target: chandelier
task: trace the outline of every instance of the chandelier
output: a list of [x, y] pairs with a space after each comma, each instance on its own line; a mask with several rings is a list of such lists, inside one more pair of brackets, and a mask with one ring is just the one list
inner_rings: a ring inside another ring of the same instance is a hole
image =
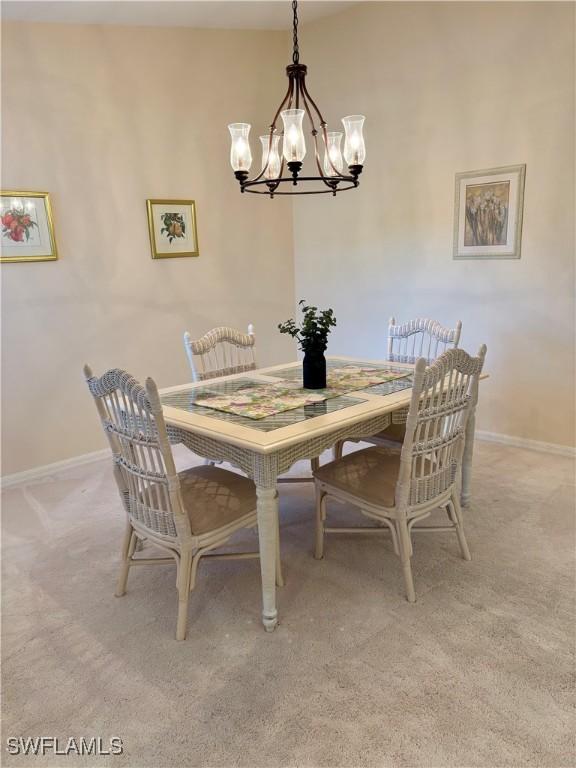
[[[328, 131], [326, 121], [306, 88], [307, 67], [299, 62], [297, 0], [293, 0], [293, 50], [292, 63], [285, 68], [289, 82], [286, 94], [276, 112], [268, 133], [260, 137], [262, 148], [261, 172], [253, 178], [249, 179], [252, 156], [249, 141], [250, 123], [233, 123], [228, 126], [231, 136], [230, 162], [242, 192], [275, 195], [316, 194], [327, 193], [335, 194], [359, 186], [358, 177], [362, 171], [366, 152], [362, 130], [365, 118], [361, 115], [352, 115], [342, 118], [344, 129], [344, 148], [341, 147], [343, 135], [342, 131]], [[314, 157], [318, 175], [300, 175], [307, 150], [303, 125], [305, 115], [310, 123]], [[277, 126], [279, 117], [282, 121], [282, 130], [278, 132]], [[319, 131], [323, 141], [317, 140]], [[286, 165], [289, 174], [284, 175]]]

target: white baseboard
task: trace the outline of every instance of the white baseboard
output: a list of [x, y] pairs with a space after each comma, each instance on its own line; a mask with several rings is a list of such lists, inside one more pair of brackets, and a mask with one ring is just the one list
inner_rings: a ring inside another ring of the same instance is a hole
[[495, 433], [481, 430], [476, 430], [475, 435], [478, 439], [486, 441], [553, 454], [576, 457], [576, 448], [570, 446], [550, 443], [524, 438], [517, 437], [499, 433]]
[[[34, 468], [2, 477], [0, 486], [4, 489], [45, 478], [64, 470], [103, 460], [110, 457], [109, 447], [101, 450], [81, 455], [50, 464]], [[491, 442], [553, 454], [576, 457], [576, 448], [563, 445], [549, 443], [497, 433], [477, 430], [475, 434], [478, 439]]]
[[66, 469], [80, 466], [105, 459], [111, 456], [109, 447], [101, 450], [73, 457], [60, 461], [1, 477], [1, 486], [3, 489], [45, 478]]

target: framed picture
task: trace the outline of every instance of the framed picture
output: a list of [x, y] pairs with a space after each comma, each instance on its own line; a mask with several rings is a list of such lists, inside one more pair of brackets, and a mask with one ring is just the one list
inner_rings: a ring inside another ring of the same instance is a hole
[[455, 198], [454, 245], [454, 259], [520, 259], [525, 171], [526, 165], [518, 165], [456, 174]]
[[26, 262], [54, 260], [58, 259], [49, 194], [44, 192], [10, 191], [0, 191], [0, 221], [1, 225], [0, 242], [0, 262]]
[[199, 256], [197, 233], [195, 200], [167, 200], [147, 199], [148, 223], [152, 255], [152, 259], [193, 256]]

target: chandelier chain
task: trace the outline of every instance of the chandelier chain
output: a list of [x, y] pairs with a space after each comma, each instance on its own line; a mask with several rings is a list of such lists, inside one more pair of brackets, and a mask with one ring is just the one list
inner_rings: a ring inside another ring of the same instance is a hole
[[293, 14], [293, 55], [292, 59], [294, 64], [298, 64], [299, 62], [298, 30], [298, 21], [297, 4], [297, 0], [293, 0], [292, 4]]

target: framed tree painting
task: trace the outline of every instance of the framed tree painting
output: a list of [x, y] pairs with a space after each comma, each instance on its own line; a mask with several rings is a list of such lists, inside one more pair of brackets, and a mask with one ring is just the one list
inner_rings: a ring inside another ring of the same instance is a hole
[[519, 259], [521, 252], [521, 241], [525, 169], [526, 165], [518, 165], [456, 174], [455, 196], [454, 259]]
[[58, 256], [57, 252], [49, 194], [45, 192], [13, 191], [0, 191], [0, 262], [26, 262], [56, 260]]
[[169, 200], [147, 199], [148, 223], [152, 255], [153, 259], [193, 256], [199, 256], [197, 233], [195, 200]]

